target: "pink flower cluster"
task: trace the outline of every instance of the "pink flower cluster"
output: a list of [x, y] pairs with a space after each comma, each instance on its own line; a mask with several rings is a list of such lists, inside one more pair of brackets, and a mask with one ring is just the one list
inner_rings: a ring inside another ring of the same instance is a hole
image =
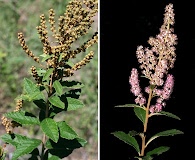
[[174, 84], [174, 79], [173, 75], [169, 74], [168, 73], [167, 78], [164, 84], [163, 89], [154, 89], [153, 92], [158, 96], [160, 97], [158, 99], [157, 97], [156, 103], [155, 105], [151, 105], [150, 107], [150, 111], [151, 113], [158, 112], [162, 111], [162, 107], [163, 107], [167, 104], [163, 101], [169, 99], [171, 94], [173, 90]]
[[149, 47], [144, 48], [143, 46], [138, 46], [137, 49], [136, 54], [138, 61], [140, 64], [140, 69], [142, 70], [142, 74], [147, 78], [150, 80], [150, 84], [154, 85], [161, 86], [164, 84], [163, 76], [168, 73], [168, 70], [174, 67], [174, 63], [176, 59], [175, 48], [174, 44], [175, 46], [177, 43], [177, 36], [173, 33], [174, 29], [170, 26], [174, 24], [174, 19], [173, 6], [174, 5], [170, 4], [166, 6], [165, 11], [164, 18], [164, 22], [160, 29], [160, 33], [155, 37], [150, 37], [148, 41], [148, 42], [151, 46], [151, 49], [147, 48]]
[[138, 74], [138, 73], [137, 69], [133, 68], [131, 72], [131, 76], [129, 78], [129, 82], [131, 86], [131, 92], [136, 96], [138, 97], [135, 99], [136, 104], [142, 105], [146, 103], [146, 99], [144, 98], [142, 92], [141, 94], [141, 89], [139, 85]]
[[[150, 106], [150, 112], [152, 113], [156, 112], [160, 112], [165, 105], [166, 105], [165, 100], [169, 99], [173, 89], [174, 83], [174, 77], [170, 74], [168, 74], [168, 70], [174, 67], [174, 63], [176, 59], [175, 49], [174, 45], [178, 44], [177, 43], [177, 36], [173, 33], [174, 29], [170, 26], [174, 25], [174, 21], [173, 4], [166, 5], [164, 17], [164, 22], [160, 29], [160, 32], [155, 38], [151, 37], [149, 38], [148, 42], [151, 46], [151, 50], [147, 47], [139, 46], [137, 48], [136, 54], [142, 73], [145, 77], [149, 79], [150, 86], [145, 88], [146, 93], [152, 93], [152, 98], [157, 95], [156, 104]], [[133, 68], [131, 74], [129, 78], [129, 82], [131, 86], [131, 91], [136, 97], [135, 102], [140, 105], [144, 105], [147, 101], [141, 92], [141, 89], [139, 85], [138, 74], [137, 69]], [[164, 83], [164, 77], [167, 75], [166, 81]], [[163, 89], [158, 89], [157, 87], [161, 87]], [[155, 86], [152, 89], [151, 86]]]

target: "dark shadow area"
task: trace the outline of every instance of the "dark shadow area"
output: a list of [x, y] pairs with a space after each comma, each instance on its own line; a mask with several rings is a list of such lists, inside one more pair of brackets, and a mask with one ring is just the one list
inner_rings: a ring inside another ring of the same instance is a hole
[[[175, 76], [175, 83], [173, 92], [164, 109], [164, 111], [170, 112], [180, 117], [181, 121], [164, 116], [158, 117], [153, 117], [149, 120], [148, 133], [148, 137], [159, 132], [170, 129], [177, 129], [183, 131], [185, 135], [178, 135], [167, 137], [160, 137], [155, 140], [148, 146], [148, 151], [157, 147], [165, 145], [170, 147], [170, 150], [155, 158], [155, 160], [171, 160], [183, 157], [187, 160], [192, 158], [194, 140], [192, 127], [194, 114], [193, 109], [195, 105], [193, 100], [195, 87], [194, 79], [195, 71], [195, 65], [194, 58], [195, 52], [194, 48], [195, 44], [195, 11], [191, 1], [176, 1], [171, 0], [159, 1], [127, 1], [120, 1], [114, 2], [110, 0], [100, 2], [100, 89], [100, 160], [116, 159], [127, 160], [136, 154], [135, 150], [130, 146], [111, 135], [111, 132], [118, 131], [122, 131], [127, 132], [133, 130], [142, 131], [143, 128], [141, 123], [136, 117], [132, 108], [114, 108], [114, 106], [123, 104], [134, 103], [134, 95], [130, 93], [129, 76], [132, 68], [136, 68], [140, 71], [136, 56], [136, 50], [138, 45], [142, 45], [145, 47], [151, 47], [147, 42], [150, 36], [154, 37], [159, 34], [159, 30], [163, 22], [165, 6], [172, 2], [174, 10], [175, 16], [174, 32], [178, 38], [178, 43], [176, 46], [176, 61], [173, 69], [168, 72]], [[144, 86], [143, 78], [140, 78], [140, 82]]]

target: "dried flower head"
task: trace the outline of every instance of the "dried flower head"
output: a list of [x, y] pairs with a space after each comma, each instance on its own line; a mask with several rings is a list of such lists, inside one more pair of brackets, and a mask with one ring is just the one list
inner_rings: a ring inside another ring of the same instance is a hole
[[[52, 9], [49, 10], [49, 20], [48, 18], [49, 26], [48, 28], [47, 24], [47, 20], [45, 15], [43, 13], [40, 17], [40, 25], [36, 27], [41, 42], [43, 47], [43, 54], [41, 55], [43, 58], [41, 62], [46, 63], [46, 68], [54, 68], [53, 74], [57, 76], [61, 74], [56, 73], [58, 72], [63, 73], [62, 77], [68, 77], [73, 75], [75, 71], [79, 69], [88, 63], [93, 56], [92, 52], [90, 50], [88, 55], [82, 60], [74, 65], [67, 68], [67, 62], [71, 59], [75, 58], [78, 53], [84, 52], [90, 47], [98, 42], [98, 32], [95, 32], [94, 35], [85, 42], [76, 48], [75, 47], [74, 42], [78, 40], [82, 36], [86, 35], [92, 27], [93, 21], [94, 23], [93, 17], [97, 14], [98, 10], [98, 0], [83, 0], [85, 1], [77, 0], [72, 0], [68, 3], [65, 13], [59, 17], [57, 22], [55, 18], [55, 11]], [[40, 58], [35, 56], [29, 49], [25, 42], [23, 33], [18, 33], [18, 38], [21, 45], [24, 51], [37, 62], [41, 63], [40, 62]], [[34, 77], [38, 84], [42, 84], [41, 79], [34, 66], [32, 66], [31, 71]], [[53, 34], [48, 34], [51, 32]]]

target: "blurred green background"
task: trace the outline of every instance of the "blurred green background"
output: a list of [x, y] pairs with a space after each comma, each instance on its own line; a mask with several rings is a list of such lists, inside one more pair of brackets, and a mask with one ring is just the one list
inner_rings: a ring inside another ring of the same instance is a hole
[[[25, 37], [25, 41], [34, 54], [38, 55], [42, 54], [42, 44], [39, 39], [36, 28], [39, 24], [39, 16], [44, 13], [47, 18], [48, 16], [48, 12], [50, 8], [53, 8], [56, 14], [55, 19], [57, 22], [58, 17], [64, 13], [69, 0], [49, 0], [51, 1], [43, 0], [0, 0], [0, 83], [0, 114], [13, 110], [15, 106], [15, 98], [22, 93], [22, 83], [24, 76], [33, 79], [29, 71], [32, 64], [36, 66], [35, 62], [24, 53], [18, 41], [17, 34], [19, 32], [23, 32]], [[96, 44], [89, 49], [94, 51], [95, 55], [91, 62], [78, 71], [76, 73], [72, 78], [81, 82], [86, 86], [82, 89], [82, 93], [80, 99], [85, 103], [85, 107], [76, 111], [66, 113], [65, 119], [66, 119], [70, 126], [74, 128], [81, 137], [86, 139], [89, 143], [84, 147], [75, 151], [66, 159], [77, 160], [98, 160], [98, 44]], [[94, 31], [98, 31], [98, 14], [94, 18], [95, 22], [88, 34], [80, 39], [79, 40], [76, 45], [81, 45], [86, 40], [93, 35]], [[82, 53], [73, 61], [77, 62], [83, 58], [87, 53]], [[35, 113], [34, 106], [28, 106], [28, 109]], [[1, 124], [0, 135], [4, 134], [5, 131]], [[30, 131], [29, 130], [20, 132], [26, 133]]]

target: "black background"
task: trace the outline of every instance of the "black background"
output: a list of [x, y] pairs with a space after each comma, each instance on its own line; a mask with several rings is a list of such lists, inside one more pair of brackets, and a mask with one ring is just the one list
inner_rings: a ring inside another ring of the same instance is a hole
[[126, 160], [137, 154], [134, 149], [112, 135], [111, 132], [118, 131], [122, 131], [127, 132], [131, 130], [135, 130], [142, 131], [142, 124], [135, 116], [132, 108], [114, 108], [114, 106], [123, 104], [134, 103], [134, 95], [130, 93], [129, 80], [130, 72], [132, 68], [136, 68], [140, 71], [136, 56], [136, 50], [138, 45], [142, 45], [145, 47], [150, 47], [147, 42], [150, 36], [154, 37], [159, 33], [159, 29], [163, 22], [165, 6], [172, 2], [174, 10], [175, 16], [174, 32], [178, 38], [178, 43], [175, 47], [177, 56], [174, 68], [168, 72], [175, 76], [175, 83], [173, 92], [164, 110], [175, 114], [181, 118], [181, 121], [164, 116], [150, 118], [148, 129], [150, 136], [161, 131], [175, 128], [184, 132], [184, 134], [167, 137], [160, 137], [155, 140], [148, 146], [148, 150], [164, 145], [170, 147], [170, 150], [155, 158], [155, 160], [175, 160], [179, 158], [186, 160], [189, 159], [194, 159], [194, 136], [193, 132], [194, 124], [195, 92], [195, 82], [194, 84], [195, 66], [194, 58], [195, 52], [195, 10], [191, 1], [167, 0], [162, 1], [158, 0], [153, 1], [149, 0], [145, 1], [144, 0], [124, 1], [102, 0], [100, 3], [100, 65], [99, 69], [100, 73], [100, 144], [100, 160], [109, 160], [113, 159]]

